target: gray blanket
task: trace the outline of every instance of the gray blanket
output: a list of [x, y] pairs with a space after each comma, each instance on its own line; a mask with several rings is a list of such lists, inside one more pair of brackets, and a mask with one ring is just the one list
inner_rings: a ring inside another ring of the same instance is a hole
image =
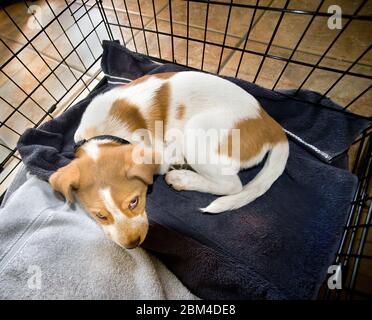
[[[73, 209], [61, 198], [56, 198], [48, 183], [31, 176], [27, 181], [6, 199], [5, 204], [0, 210], [0, 299], [196, 299], [166, 267], [156, 258], [142, 249], [125, 250], [105, 239], [99, 227], [77, 204]], [[17, 176], [23, 180], [25, 175], [21, 173]]]

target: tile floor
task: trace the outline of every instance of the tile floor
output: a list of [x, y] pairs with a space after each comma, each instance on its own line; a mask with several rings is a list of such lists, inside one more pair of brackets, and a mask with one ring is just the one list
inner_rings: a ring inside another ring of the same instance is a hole
[[[210, 5], [180, 0], [102, 0], [106, 15], [115, 38], [126, 44], [128, 48], [156, 57], [172, 60], [172, 49], [176, 62], [223, 75], [235, 76], [239, 64], [238, 77], [252, 82], [262, 61], [262, 66], [256, 82], [260, 85], [270, 88], [298, 88], [308, 76], [302, 87], [323, 93], [328, 91], [333, 82], [340, 82], [326, 94], [344, 107], [351, 102], [350, 110], [362, 115], [371, 116], [372, 112], [371, 101], [372, 53], [369, 49], [372, 42], [372, 35], [369, 21], [344, 19], [342, 23], [349, 26], [341, 30], [330, 30], [327, 26], [327, 18], [296, 14], [286, 14], [281, 18], [281, 12], [265, 10], [226, 6], [231, 0], [218, 0], [222, 5]], [[0, 162], [9, 157], [4, 170], [0, 174], [0, 196], [13, 177], [20, 162], [19, 155], [9, 156], [9, 151], [13, 149], [21, 133], [27, 128], [39, 123], [47, 110], [55, 103], [57, 108], [51, 115], [57, 115], [75, 100], [84, 96], [102, 77], [99, 67], [100, 42], [108, 36], [95, 0], [40, 0], [29, 2], [27, 7], [23, 1], [12, 4], [0, 10], [0, 130]], [[291, 0], [287, 8], [326, 12], [330, 4], [340, 5], [344, 14], [354, 15], [363, 0], [327, 0], [320, 6], [320, 0]], [[286, 0], [260, 0], [258, 5], [281, 9], [285, 6]], [[372, 0], [359, 11], [360, 15], [372, 15]], [[271, 57], [263, 58], [263, 53], [293, 60], [299, 63], [288, 63]], [[317, 64], [324, 69], [317, 69], [308, 77], [312, 67], [300, 65], [300, 63]], [[236, 4], [255, 5], [257, 0], [233, 0]], [[350, 73], [344, 76], [340, 73], [327, 71], [326, 68], [333, 68]], [[230, 48], [245, 48], [250, 52], [243, 54]], [[338, 35], [339, 37], [331, 49], [324, 54], [330, 44]], [[311, 21], [310, 27], [300, 43], [298, 41]], [[274, 38], [273, 33], [280, 19], [282, 19]], [[36, 19], [29, 13], [29, 9], [34, 9]], [[356, 97], [364, 91], [364, 95], [353, 102]], [[361, 73], [365, 77], [356, 77], [354, 73]], [[351, 162], [356, 154], [353, 147]], [[196, 40], [186, 41], [187, 36]], [[205, 60], [202, 64], [203, 48]], [[172, 43], [171, 32], [175, 35]], [[158, 36], [152, 31], [160, 31]], [[352, 63], [360, 57], [357, 64]], [[141, 31], [143, 27], [149, 31]], [[204, 48], [204, 38], [207, 42]]]

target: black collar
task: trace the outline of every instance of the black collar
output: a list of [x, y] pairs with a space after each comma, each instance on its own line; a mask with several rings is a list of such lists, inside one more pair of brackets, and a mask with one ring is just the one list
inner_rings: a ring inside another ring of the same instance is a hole
[[126, 144], [130, 144], [130, 142], [126, 140], [116, 136], [108, 135], [98, 135], [100, 136], [96, 136], [89, 139], [84, 139], [79, 141], [75, 143], [74, 148], [74, 152], [76, 152], [79, 147], [90, 141], [95, 140], [110, 140], [124, 145]]

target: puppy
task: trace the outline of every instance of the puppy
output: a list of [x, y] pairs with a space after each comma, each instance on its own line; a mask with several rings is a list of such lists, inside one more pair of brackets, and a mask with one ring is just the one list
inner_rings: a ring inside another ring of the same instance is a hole
[[[176, 190], [191, 190], [222, 195], [201, 211], [209, 213], [217, 213], [239, 208], [251, 202], [267, 191], [285, 169], [289, 151], [288, 142], [283, 129], [262, 108], [254, 97], [233, 83], [213, 75], [190, 71], [188, 72], [164, 73], [144, 76], [126, 85], [119, 86], [94, 98], [84, 113], [74, 138], [78, 146], [76, 150], [76, 159], [53, 174], [49, 180], [53, 188], [62, 193], [70, 202], [74, 201], [73, 190], [84, 207], [102, 226], [108, 237], [123, 247], [130, 248], [138, 246], [145, 238], [148, 228], [148, 222], [145, 208], [147, 187], [153, 183], [153, 175], [165, 175], [165, 181]], [[252, 167], [262, 161], [267, 153], [267, 158], [263, 168], [253, 180], [243, 187], [238, 175], [239, 170]], [[187, 163], [193, 170], [170, 170], [173, 164], [182, 165]], [[195, 137], [204, 137], [202, 145]]]

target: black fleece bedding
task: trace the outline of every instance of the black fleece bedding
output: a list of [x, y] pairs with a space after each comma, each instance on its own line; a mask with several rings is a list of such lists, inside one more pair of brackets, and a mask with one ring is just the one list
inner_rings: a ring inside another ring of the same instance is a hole
[[[238, 79], [227, 78], [256, 97], [267, 112], [288, 131], [290, 142], [290, 156], [284, 173], [264, 195], [252, 203], [237, 210], [216, 215], [204, 215], [197, 208], [207, 206], [216, 196], [189, 191], [177, 192], [167, 186], [163, 176], [158, 176], [148, 195], [147, 210], [151, 224], [148, 236], [143, 246], [157, 255], [195, 295], [207, 299], [307, 299], [315, 297], [335, 254], [358, 179], [348, 171], [346, 151], [354, 139], [371, 123], [354, 115], [339, 112], [340, 107], [325, 97], [319, 102], [327, 108], [316, 105], [321, 96], [312, 91], [300, 91], [293, 100], [294, 90], [275, 92]], [[18, 142], [18, 149], [28, 170], [42, 179], [47, 179], [54, 171], [73, 160], [73, 136], [84, 110], [94, 96], [117, 85], [148, 74], [184, 70], [188, 68], [170, 64], [161, 65], [129, 51], [115, 42], [105, 41], [102, 67], [107, 79], [85, 99], [72, 107], [60, 116], [36, 129], [28, 129]], [[241, 172], [240, 177], [245, 184], [256, 175], [262, 165]]]

